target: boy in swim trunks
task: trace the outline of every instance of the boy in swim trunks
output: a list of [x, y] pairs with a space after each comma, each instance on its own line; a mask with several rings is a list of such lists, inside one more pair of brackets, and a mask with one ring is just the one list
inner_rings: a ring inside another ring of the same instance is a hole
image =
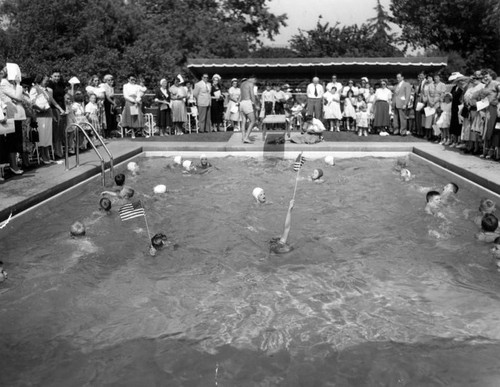
[[444, 216], [440, 210], [441, 204], [441, 196], [439, 192], [437, 191], [429, 191], [426, 195], [426, 199], [427, 203], [425, 208], [425, 212], [431, 215], [436, 216], [442, 218], [444, 218]]
[[290, 202], [285, 221], [284, 229], [283, 233], [281, 237], [273, 238], [270, 242], [270, 251], [276, 254], [281, 254], [289, 252], [293, 249], [291, 246], [287, 244], [287, 239], [290, 231], [291, 225], [291, 212], [294, 206], [294, 201], [293, 198]]
[[499, 236], [500, 238], [500, 233], [496, 232], [498, 225], [498, 220], [495, 215], [491, 214], [487, 214], [482, 218], [481, 225], [481, 232], [476, 234], [476, 238], [480, 241], [486, 242], [490, 243], [495, 241]]
[[458, 187], [455, 183], [447, 183], [443, 188], [441, 195], [442, 200], [445, 201], [452, 195], [455, 195], [458, 191], [459, 188]]
[[254, 126], [256, 122], [255, 112], [256, 100], [254, 92], [254, 88], [256, 79], [253, 75], [243, 81], [240, 87], [241, 93], [240, 107], [240, 111], [243, 116], [247, 122], [242, 125], [242, 143], [252, 143], [249, 137]]
[[167, 239], [166, 235], [162, 233], [156, 233], [151, 239], [151, 245], [149, 250], [149, 254], [152, 256], [156, 256], [156, 253], [164, 247], [166, 246], [170, 246], [172, 244]]
[[312, 181], [315, 183], [323, 183], [324, 181], [323, 177], [323, 173], [322, 169], [315, 169], [310, 177], [311, 181]]

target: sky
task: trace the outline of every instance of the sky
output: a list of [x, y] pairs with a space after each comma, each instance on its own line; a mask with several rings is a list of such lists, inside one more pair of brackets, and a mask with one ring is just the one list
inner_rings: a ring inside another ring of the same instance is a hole
[[[322, 16], [322, 24], [329, 22], [332, 27], [338, 21], [342, 25], [362, 24], [368, 19], [373, 17], [377, 14], [374, 9], [376, 5], [376, 0], [269, 0], [268, 5], [271, 12], [277, 15], [285, 13], [288, 15], [287, 26], [280, 29], [281, 33], [276, 37], [274, 41], [265, 40], [265, 44], [269, 46], [281, 46], [288, 45], [288, 40], [294, 35], [298, 34], [300, 29], [307, 30], [314, 29], [318, 20], [318, 15]], [[389, 9], [390, 0], [381, 0], [381, 4], [388, 13]]]

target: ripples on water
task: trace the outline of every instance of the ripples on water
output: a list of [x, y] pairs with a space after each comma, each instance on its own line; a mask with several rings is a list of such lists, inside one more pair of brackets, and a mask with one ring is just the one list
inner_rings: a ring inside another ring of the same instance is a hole
[[[300, 179], [289, 240], [295, 249], [287, 255], [269, 255], [268, 239], [280, 235], [295, 180], [290, 161], [228, 158], [212, 160], [219, 169], [202, 176], [184, 176], [179, 169], [166, 167], [172, 159], [140, 159], [141, 174], [126, 178], [144, 204], [152, 233], [163, 231], [179, 248], [162, 251], [154, 258], [149, 257], [145, 224], [140, 218], [121, 223], [115, 206], [110, 216], [97, 211], [100, 189], [97, 181], [30, 213], [30, 218], [11, 223], [0, 244], [10, 277], [0, 290], [3, 358], [8, 360], [0, 379], [6, 385], [44, 384], [49, 385], [243, 385], [403, 385], [496, 385], [500, 334], [499, 281], [486, 246], [473, 240], [476, 226], [463, 218], [463, 210], [477, 207], [479, 199], [462, 186], [457, 199], [447, 209], [447, 222], [424, 215], [425, 196], [420, 187], [442, 187], [446, 182], [423, 164], [410, 165], [416, 180], [403, 184], [394, 170], [395, 160], [377, 159], [340, 160], [335, 167], [326, 167], [319, 161], [307, 161], [300, 175], [307, 176], [317, 167], [324, 168], [326, 183], [319, 185]], [[68, 230], [73, 220], [82, 220], [88, 228], [85, 239], [69, 239]], [[250, 194], [255, 186], [264, 188], [270, 204], [258, 207]], [[154, 196], [153, 186], [165, 183], [170, 193]], [[471, 355], [478, 361], [465, 361]]]

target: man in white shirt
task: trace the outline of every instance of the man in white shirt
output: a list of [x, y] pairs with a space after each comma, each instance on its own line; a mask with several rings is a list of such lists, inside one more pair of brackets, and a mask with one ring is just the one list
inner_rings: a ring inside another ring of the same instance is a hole
[[307, 113], [318, 119], [322, 119], [322, 110], [323, 106], [322, 102], [324, 91], [323, 86], [319, 82], [319, 77], [314, 77], [312, 81], [307, 88]]

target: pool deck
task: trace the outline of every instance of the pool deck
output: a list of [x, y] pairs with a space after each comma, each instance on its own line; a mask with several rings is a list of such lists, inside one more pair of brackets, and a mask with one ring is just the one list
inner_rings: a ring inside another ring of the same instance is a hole
[[[267, 157], [292, 157], [302, 150], [306, 156], [330, 154], [337, 158], [374, 156], [379, 157], [396, 156], [407, 153], [414, 153], [500, 195], [500, 163], [494, 161], [481, 159], [477, 156], [465, 155], [456, 150], [447, 148], [440, 145], [420, 141], [410, 142], [324, 142], [312, 145], [294, 144], [289, 142], [279, 145], [265, 144], [259, 132], [253, 135], [254, 142], [250, 144], [242, 144], [240, 133], [236, 133], [226, 142], [152, 142], [138, 138], [134, 140], [128, 139], [111, 140], [107, 145], [114, 158], [114, 164], [116, 165], [144, 152], [153, 155], [168, 152], [184, 153], [200, 152], [217, 157], [238, 154], [244, 156]], [[10, 177], [0, 184], [0, 221], [4, 220], [11, 214], [16, 215], [90, 178], [100, 175], [100, 161], [95, 152], [90, 150], [80, 155], [80, 166], [75, 168], [75, 156], [70, 157], [70, 170], [65, 170], [64, 161], [27, 171], [21, 176]], [[106, 172], [106, 185], [111, 185], [110, 174]], [[105, 167], [110, 167], [108, 161]]]

